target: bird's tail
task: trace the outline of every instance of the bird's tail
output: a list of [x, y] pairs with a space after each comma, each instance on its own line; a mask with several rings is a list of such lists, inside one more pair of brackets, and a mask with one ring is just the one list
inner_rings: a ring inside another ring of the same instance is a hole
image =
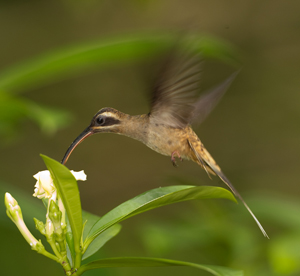
[[235, 196], [239, 198], [253, 218], [258, 226], [265, 237], [269, 238], [266, 232], [259, 221], [258, 220], [244, 200], [237, 190], [235, 188], [223, 173], [219, 167], [218, 165], [214, 165], [210, 159], [206, 158], [202, 158], [199, 153], [195, 150], [195, 148], [190, 141], [188, 141], [190, 146], [194, 153], [198, 161], [199, 165], [201, 165], [208, 172], [207, 168], [208, 168], [214, 172], [230, 189], [234, 194]]

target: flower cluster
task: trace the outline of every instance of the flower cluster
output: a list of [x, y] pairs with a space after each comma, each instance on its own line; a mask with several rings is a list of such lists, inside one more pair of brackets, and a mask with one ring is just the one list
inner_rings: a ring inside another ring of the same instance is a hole
[[[20, 207], [15, 199], [8, 193], [5, 194], [5, 198], [6, 212], [8, 216], [15, 224], [27, 242], [28, 242], [32, 249], [58, 262], [66, 265], [65, 271], [70, 271], [69, 262], [67, 262], [66, 239], [66, 213], [65, 208], [56, 188], [50, 173], [48, 170], [38, 172], [38, 173], [33, 176], [37, 181], [36, 182], [33, 196], [43, 200], [47, 207], [46, 218], [46, 222], [44, 223], [34, 218], [36, 228], [45, 236], [55, 255], [52, 254], [46, 251], [40, 240], [38, 241], [31, 233], [25, 224]], [[86, 181], [86, 176], [84, 171], [77, 172], [71, 171], [76, 180]]]

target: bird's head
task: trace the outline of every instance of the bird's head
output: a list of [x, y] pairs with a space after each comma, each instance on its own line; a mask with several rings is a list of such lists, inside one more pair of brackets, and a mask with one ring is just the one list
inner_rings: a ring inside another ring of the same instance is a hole
[[65, 154], [63, 160], [60, 162], [64, 165], [75, 148], [87, 137], [97, 133], [106, 133], [110, 132], [115, 133], [121, 133], [121, 127], [122, 123], [126, 120], [127, 115], [112, 108], [103, 108], [94, 115], [90, 124], [72, 143]]

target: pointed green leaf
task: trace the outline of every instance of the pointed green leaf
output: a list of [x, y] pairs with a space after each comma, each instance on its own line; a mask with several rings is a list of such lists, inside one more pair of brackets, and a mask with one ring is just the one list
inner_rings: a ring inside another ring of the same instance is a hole
[[243, 271], [228, 268], [219, 266], [206, 265], [198, 264], [187, 262], [177, 261], [168, 259], [152, 258], [146, 258], [124, 257], [116, 258], [101, 259], [84, 265], [80, 267], [77, 271], [77, 275], [81, 275], [85, 271], [93, 269], [109, 267], [151, 267], [174, 266], [185, 266], [192, 267], [204, 270], [216, 276], [244, 276]]
[[181, 185], [179, 186], [173, 186], [163, 187], [151, 190], [125, 202], [115, 208], [99, 219], [97, 223], [92, 227], [84, 244], [84, 249], [101, 233], [113, 225], [121, 221], [133, 216], [149, 210], [170, 204], [189, 200], [215, 198], [225, 198], [237, 202], [231, 192], [223, 188], [208, 186], [193, 186]]
[[85, 240], [90, 230], [93, 226], [101, 217], [97, 215], [90, 213], [86, 211], [82, 210], [82, 221], [84, 225], [83, 232], [83, 240]]
[[106, 230], [96, 237], [88, 247], [86, 251], [85, 251], [83, 255], [82, 260], [84, 260], [91, 256], [95, 253], [101, 248], [102, 248], [104, 244], [114, 237], [119, 233], [121, 229], [121, 225], [120, 224], [116, 224]]
[[76, 180], [72, 174], [65, 166], [58, 162], [44, 155], [41, 155], [47, 167], [50, 172], [54, 182], [55, 186], [58, 191], [66, 210], [68, 218], [72, 231], [73, 236], [74, 248], [76, 254], [75, 265], [76, 266], [80, 265], [81, 255], [80, 243], [81, 239], [82, 229], [82, 220], [81, 205], [78, 188]]
[[[19, 91], [45, 84], [69, 76], [96, 66], [101, 66], [117, 62], [117, 63], [145, 58], [150, 58], [166, 50], [174, 44], [174, 41], [178, 41], [178, 34], [162, 33], [158, 34], [139, 34], [113, 37], [108, 39], [104, 39], [71, 46], [36, 58], [13, 67], [5, 71], [0, 73], [0, 90], [7, 91]], [[236, 64], [236, 51], [230, 44], [211, 36], [196, 34], [192, 39], [205, 57], [215, 58], [230, 63]]]
[[0, 88], [4, 91], [11, 91], [22, 90], [38, 86], [44, 83], [50, 83], [54, 80], [61, 79], [66, 76], [69, 76], [97, 65], [106, 65], [115, 62], [119, 62], [136, 59], [153, 55], [166, 49], [167, 44], [170, 44], [170, 37], [158, 40], [156, 37], [149, 36], [144, 38], [139, 37], [118, 37], [104, 40], [88, 42], [81, 45], [76, 45], [50, 53], [11, 68], [0, 74]]
[[[94, 240], [93, 241], [84, 253], [82, 259], [83, 260], [89, 257], [95, 253], [108, 241], [119, 233], [121, 229], [121, 225], [117, 224], [103, 232]], [[83, 234], [83, 240], [85, 239], [88, 233], [93, 226], [100, 218], [99, 216], [83, 211], [83, 223], [85, 223]]]

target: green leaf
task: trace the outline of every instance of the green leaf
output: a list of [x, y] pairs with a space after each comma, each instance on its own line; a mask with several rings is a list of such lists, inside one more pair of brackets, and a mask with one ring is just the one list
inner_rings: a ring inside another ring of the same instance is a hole
[[70, 124], [71, 120], [71, 114], [68, 112], [60, 109], [52, 108], [37, 104], [33, 102], [31, 102], [27, 100], [26, 103], [27, 108], [29, 111], [27, 115], [27, 117], [31, 119], [37, 123], [42, 131], [47, 134], [49, 135], [54, 134], [58, 130], [64, 127], [69, 124]]
[[88, 247], [86, 251], [84, 253], [82, 259], [83, 260], [87, 259], [89, 257], [95, 253], [108, 241], [114, 237], [119, 233], [121, 229], [121, 225], [120, 224], [116, 224], [114, 225], [96, 237]]
[[[137, 60], [143, 58], [151, 58], [156, 55], [165, 51], [173, 45], [175, 41], [178, 41], [178, 34], [162, 33], [160, 34], [153, 34], [143, 35], [139, 34], [123, 36], [119, 36], [85, 43], [80, 45], [75, 45], [43, 55], [8, 69], [0, 74], [0, 90], [7, 91], [21, 91], [35, 87], [58, 80], [96, 66], [100, 66], [127, 61]], [[203, 35], [193, 35], [192, 40], [205, 57], [216, 58], [226, 62], [236, 64], [236, 51], [230, 44], [211, 36]]]
[[[89, 246], [83, 255], [82, 260], [86, 259], [95, 253], [108, 241], [119, 233], [121, 229], [121, 225], [117, 224], [116, 224], [100, 234]], [[83, 211], [83, 223], [85, 223], [83, 234], [83, 240], [85, 239], [88, 233], [93, 226], [100, 218], [100, 217], [90, 213]]]
[[81, 275], [85, 271], [93, 269], [109, 267], [151, 267], [174, 266], [187, 266], [196, 268], [204, 270], [216, 276], [244, 276], [243, 271], [228, 268], [219, 266], [205, 265], [192, 263], [188, 262], [178, 261], [168, 259], [152, 258], [146, 258], [124, 257], [116, 258], [101, 259], [84, 265], [80, 267], [77, 271], [77, 275]]
[[47, 167], [50, 172], [54, 182], [55, 186], [58, 191], [66, 210], [69, 222], [72, 230], [74, 245], [74, 249], [76, 254], [75, 263], [75, 267], [78, 267], [80, 265], [81, 257], [81, 252], [80, 245], [82, 230], [82, 220], [81, 205], [78, 188], [76, 180], [72, 174], [65, 166], [58, 162], [44, 155], [41, 155]]
[[129, 200], [118, 206], [99, 219], [97, 223], [92, 227], [84, 244], [84, 249], [101, 233], [113, 225], [121, 221], [133, 216], [149, 210], [170, 204], [190, 200], [197, 199], [220, 198], [225, 198], [237, 202], [231, 192], [223, 188], [208, 186], [191, 186], [181, 185], [179, 186], [171, 186], [154, 189], [144, 193], [134, 198]]
[[83, 210], [82, 211], [82, 221], [84, 225], [83, 234], [83, 240], [85, 240], [90, 230], [93, 226], [100, 218], [101, 217], [94, 214], [87, 212]]
[[201, 38], [196, 39], [195, 44], [201, 52], [204, 57], [209, 58], [220, 60], [232, 65], [236, 66], [240, 66], [237, 58], [238, 52], [231, 44], [225, 41], [219, 39], [215, 37], [206, 35], [202, 35]]
[[68, 112], [57, 109], [46, 107], [35, 103], [27, 99], [20, 97], [13, 96], [6, 93], [0, 93], [0, 136], [8, 136], [11, 132], [13, 135], [13, 129], [18, 130], [18, 126], [23, 122], [26, 117], [36, 122], [40, 127], [43, 132], [47, 134], [52, 134], [61, 128], [70, 123], [71, 119], [71, 116]]

